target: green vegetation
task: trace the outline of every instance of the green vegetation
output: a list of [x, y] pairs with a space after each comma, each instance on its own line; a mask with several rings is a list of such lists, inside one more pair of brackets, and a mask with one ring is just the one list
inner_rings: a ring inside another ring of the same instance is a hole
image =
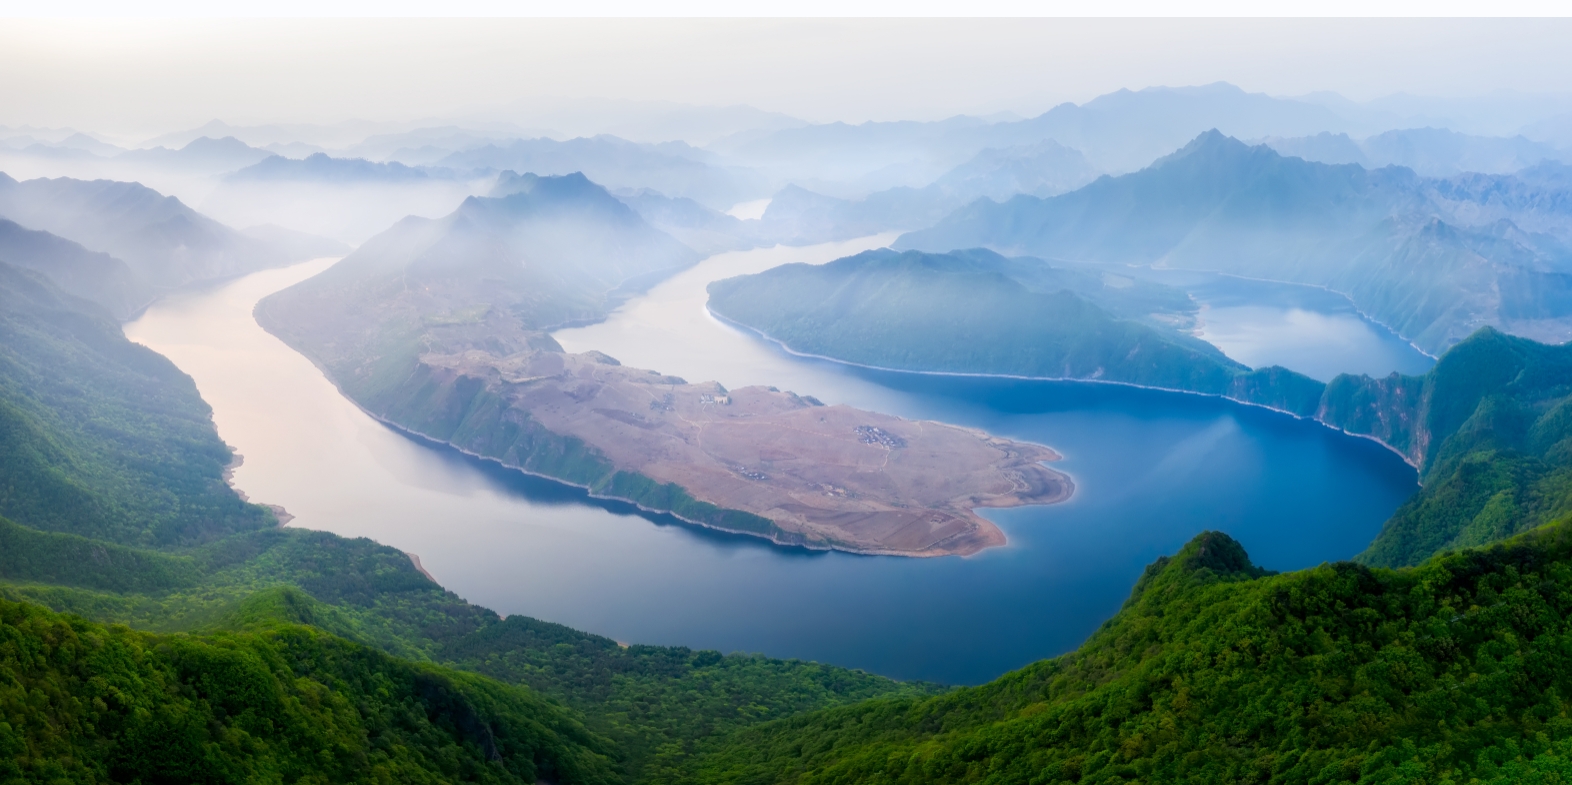
[[1572, 524], [1560, 524], [1487, 549], [1442, 555], [1417, 568], [1393, 571], [1343, 563], [1282, 575], [1264, 575], [1225, 534], [1207, 533], [1148, 568], [1126, 605], [1076, 652], [1024, 668], [987, 685], [929, 698], [878, 699], [746, 729], [687, 765], [671, 782], [736, 783], [1183, 783], [1562, 783], [1572, 776], [1572, 719], [1566, 701], [1572, 679]]
[[405, 662], [308, 627], [260, 620], [245, 630], [199, 636], [154, 634], [95, 624], [0, 599], [0, 781], [191, 783], [252, 782], [359, 782], [616, 783], [612, 745], [588, 731], [565, 711], [528, 691], [448, 669]]
[[[44, 279], [0, 265], [0, 363], [0, 412], [19, 413], [0, 434], [0, 549], [0, 748], [14, 762], [0, 780], [191, 782], [214, 781], [627, 781], [669, 767], [706, 738], [770, 719], [881, 695], [931, 694], [937, 689], [822, 665], [672, 647], [633, 646], [523, 617], [501, 618], [444, 590], [417, 571], [404, 553], [366, 540], [276, 527], [270, 512], [240, 500], [221, 478], [229, 456], [189, 378], [159, 356], [125, 340], [115, 324], [92, 305], [63, 296]], [[242, 675], [266, 700], [246, 710], [212, 689]]]
[[[1249, 373], [1072, 293], [1039, 291], [968, 256], [914, 261], [989, 287], [1003, 316], [1043, 319], [1033, 308], [1048, 302], [1103, 342], [1081, 345], [1043, 326], [1074, 361], [1212, 385], [1384, 440], [1420, 465], [1426, 488], [1393, 518], [1361, 563], [1343, 563], [1277, 576], [1258, 569], [1228, 536], [1209, 532], [1148, 568], [1122, 610], [1076, 651], [977, 687], [950, 691], [817, 664], [672, 647], [629, 645], [530, 618], [498, 616], [434, 585], [400, 552], [366, 540], [278, 528], [267, 510], [242, 502], [221, 478], [229, 456], [190, 380], [159, 356], [126, 342], [107, 315], [28, 272], [0, 268], [0, 782], [163, 782], [942, 783], [1167, 782], [1568, 783], [1572, 774], [1572, 517], [1572, 347], [1550, 347], [1484, 330], [1455, 347], [1425, 377], [1340, 378], [1325, 387], [1280, 369]], [[593, 452], [524, 421], [505, 419], [483, 390], [407, 372], [424, 335], [461, 343], [494, 326], [497, 310], [460, 310], [437, 327], [373, 333], [383, 349], [348, 386], [424, 432], [588, 486], [705, 516], [671, 488], [613, 471]], [[912, 305], [938, 294], [916, 275], [885, 294]], [[501, 338], [524, 345], [540, 336], [517, 330]]]
[[1214, 347], [1175, 330], [1158, 328], [1135, 320], [1142, 316], [1182, 314], [1195, 308], [1180, 292], [1154, 284], [1126, 280], [1123, 287], [1104, 286], [1100, 277], [1052, 268], [1042, 260], [1008, 259], [983, 249], [936, 254], [873, 250], [822, 265], [794, 264], [710, 284], [710, 310], [778, 340], [795, 351], [831, 357], [851, 363], [906, 370], [1109, 381], [1227, 396], [1304, 415], [1314, 413], [1324, 385], [1305, 376], [1276, 367], [1253, 371], [1230, 360]]
[[187, 545], [236, 532], [277, 525], [266, 509], [243, 503], [225, 484], [222, 474], [232, 455], [213, 430], [210, 411], [189, 379], [164, 357], [126, 340], [114, 320], [94, 305], [64, 295], [37, 274], [0, 264], [0, 477], [0, 515], [38, 529], [76, 533], [117, 543], [159, 546]]
[[1441, 550], [1491, 543], [1572, 513], [1572, 345], [1551, 346], [1503, 334], [1487, 326], [1448, 352], [1422, 377], [1391, 376], [1384, 379], [1342, 376], [1329, 385], [1319, 418], [1351, 432], [1373, 435], [1407, 455], [1421, 470], [1423, 489], [1396, 513], [1360, 560], [1376, 566], [1412, 565]]

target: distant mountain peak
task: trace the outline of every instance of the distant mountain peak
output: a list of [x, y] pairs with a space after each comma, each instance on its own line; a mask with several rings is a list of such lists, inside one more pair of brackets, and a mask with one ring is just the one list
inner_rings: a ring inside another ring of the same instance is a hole
[[600, 185], [592, 181], [581, 172], [577, 171], [560, 175], [540, 175], [530, 172], [520, 174], [510, 170], [506, 170], [499, 175], [496, 183], [488, 194], [488, 198], [501, 199], [520, 197], [531, 199], [601, 198], [621, 203]]

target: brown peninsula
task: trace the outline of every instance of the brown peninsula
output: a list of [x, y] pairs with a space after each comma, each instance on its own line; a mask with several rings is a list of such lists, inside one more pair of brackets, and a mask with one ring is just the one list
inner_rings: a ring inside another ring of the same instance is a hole
[[500, 358], [475, 349], [457, 354], [421, 356], [420, 362], [440, 387], [462, 387], [479, 381], [517, 415], [524, 415], [553, 433], [581, 441], [623, 471], [679, 486], [699, 501], [764, 517], [801, 544], [863, 553], [914, 556], [963, 555], [1006, 543], [1003, 533], [974, 509], [1054, 503], [1068, 498], [1074, 489], [1069, 477], [1044, 465], [1061, 457], [1048, 447], [993, 437], [983, 432], [934, 422], [913, 421], [843, 406], [825, 406], [810, 398], [758, 386], [729, 391], [714, 382], [691, 384], [679, 378], [626, 367], [599, 353], [569, 354], [553, 351], [527, 351]]

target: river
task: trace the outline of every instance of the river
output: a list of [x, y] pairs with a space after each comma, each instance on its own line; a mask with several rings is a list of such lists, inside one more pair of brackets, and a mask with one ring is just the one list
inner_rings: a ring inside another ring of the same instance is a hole
[[195, 379], [223, 438], [245, 456], [233, 482], [254, 500], [282, 505], [297, 518], [290, 525], [370, 538], [419, 555], [426, 569], [454, 593], [504, 614], [525, 614], [630, 642], [676, 645], [818, 660], [899, 677], [972, 684], [1074, 647], [1120, 606], [1144, 566], [1205, 529], [1222, 529], [1240, 540], [1261, 565], [1282, 571], [1350, 557], [1366, 545], [1386, 518], [1415, 488], [1415, 472], [1386, 449], [1306, 421], [1217, 399], [1110, 385], [940, 377], [871, 371], [792, 356], [714, 320], [703, 309], [708, 281], [792, 261], [822, 262], [888, 240], [871, 237], [855, 242], [719, 254], [627, 303], [604, 323], [555, 333], [568, 350], [599, 349], [628, 364], [733, 387], [759, 383], [908, 417], [943, 420], [1050, 445], [1066, 456], [1056, 467], [1074, 476], [1078, 494], [1066, 504], [985, 512], [1009, 534], [1010, 545], [966, 558], [912, 559], [809, 552], [699, 529], [586, 497], [582, 492], [417, 442], [378, 424], [345, 400], [309, 362], [260, 329], [250, 315], [257, 299], [324, 270], [329, 259], [256, 274], [222, 286], [170, 296], [125, 328], [128, 336], [166, 355]]

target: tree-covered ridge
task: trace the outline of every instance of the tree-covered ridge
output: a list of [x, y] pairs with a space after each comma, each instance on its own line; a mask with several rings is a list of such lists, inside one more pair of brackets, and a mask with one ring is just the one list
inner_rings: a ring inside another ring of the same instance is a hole
[[1546, 345], [1486, 328], [1449, 350], [1425, 376], [1339, 377], [1329, 385], [1318, 418], [1352, 432], [1373, 435], [1406, 455], [1421, 468], [1422, 490], [1396, 513], [1360, 560], [1384, 566], [1412, 565], [1441, 550], [1489, 543], [1545, 523], [1572, 511], [1572, 345]]
[[62, 294], [39, 275], [0, 263], [0, 515], [38, 529], [70, 532], [119, 543], [166, 546], [196, 543], [234, 532], [275, 525], [267, 510], [243, 503], [225, 484], [222, 474], [232, 455], [214, 431], [209, 408], [200, 398], [192, 381], [164, 357], [126, 340], [112, 317], [91, 304]]
[[262, 782], [370, 782], [616, 783], [612, 744], [588, 731], [564, 711], [526, 690], [444, 668], [407, 663], [305, 626], [277, 623], [252, 624], [250, 630], [197, 636], [153, 634], [97, 624], [0, 599], [0, 778], [6, 781], [183, 783]]
[[1177, 330], [1141, 322], [1149, 316], [1182, 317], [1196, 308], [1180, 290], [1123, 278], [1118, 286], [1104, 285], [1103, 276], [1054, 267], [1039, 259], [1003, 257], [983, 248], [937, 254], [880, 249], [819, 265], [792, 264], [711, 284], [709, 306], [713, 312], [778, 340], [793, 350], [859, 364], [906, 370], [1110, 381], [1226, 396], [1306, 415], [1315, 412], [1323, 386], [1313, 379], [1276, 367], [1254, 371], [1231, 360], [1214, 347]]
[[671, 780], [713, 783], [1053, 783], [1057, 782], [1330, 783], [1557, 783], [1572, 775], [1572, 720], [1564, 697], [1572, 687], [1572, 524], [1561, 523], [1492, 547], [1442, 555], [1417, 568], [1387, 571], [1344, 562], [1283, 575], [1262, 575], [1227, 536], [1208, 532], [1149, 568], [1123, 609], [1075, 652], [1022, 669], [989, 684], [927, 699], [884, 699], [810, 714], [745, 730]]

